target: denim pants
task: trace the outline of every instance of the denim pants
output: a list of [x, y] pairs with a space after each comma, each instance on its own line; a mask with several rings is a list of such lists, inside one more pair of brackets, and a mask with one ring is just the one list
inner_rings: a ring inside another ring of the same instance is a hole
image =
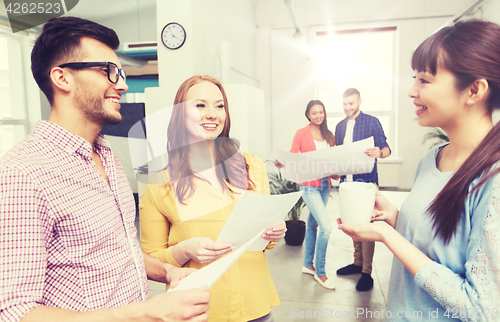
[[326, 251], [331, 231], [331, 224], [326, 211], [326, 206], [330, 193], [329, 178], [323, 178], [321, 181], [321, 187], [309, 186], [300, 185], [300, 190], [304, 192], [302, 197], [310, 211], [309, 217], [307, 222], [305, 238], [305, 250], [304, 267], [313, 267], [313, 259], [315, 256], [315, 271], [318, 276], [322, 276], [326, 275], [325, 270], [325, 263]]

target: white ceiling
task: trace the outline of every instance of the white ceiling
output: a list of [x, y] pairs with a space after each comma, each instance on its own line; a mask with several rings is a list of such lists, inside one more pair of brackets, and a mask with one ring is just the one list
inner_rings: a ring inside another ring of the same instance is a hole
[[120, 15], [132, 12], [138, 12], [156, 5], [156, 0], [79, 0], [78, 4], [69, 12], [69, 15], [96, 21], [105, 20], [114, 16]]

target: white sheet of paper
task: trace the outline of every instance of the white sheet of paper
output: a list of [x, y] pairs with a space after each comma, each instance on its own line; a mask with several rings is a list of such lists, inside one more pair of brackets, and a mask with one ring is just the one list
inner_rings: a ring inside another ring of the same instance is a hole
[[375, 159], [366, 155], [364, 152], [367, 148], [374, 147], [374, 138], [371, 137], [366, 139], [347, 144], [336, 146], [321, 150], [302, 153], [292, 153], [281, 151], [277, 151], [278, 159], [284, 166], [281, 170], [283, 176], [288, 180], [299, 183], [318, 179], [333, 175], [342, 175], [368, 173], [373, 170]]
[[258, 239], [264, 230], [262, 230], [245, 244], [231, 253], [225, 256], [189, 275], [180, 281], [177, 287], [168, 290], [167, 292], [172, 292], [182, 290], [196, 289], [205, 285], [209, 288], [214, 285], [221, 276], [238, 260], [254, 241]]
[[[262, 234], [263, 231], [271, 228], [282, 222], [284, 218], [299, 199], [303, 192], [298, 190], [298, 192], [276, 195], [266, 195], [246, 193], [241, 196], [218, 237], [217, 242], [227, 242], [232, 244], [237, 248], [244, 244], [258, 233]], [[263, 251], [269, 242], [261, 236], [253, 244], [249, 246], [248, 251]]]

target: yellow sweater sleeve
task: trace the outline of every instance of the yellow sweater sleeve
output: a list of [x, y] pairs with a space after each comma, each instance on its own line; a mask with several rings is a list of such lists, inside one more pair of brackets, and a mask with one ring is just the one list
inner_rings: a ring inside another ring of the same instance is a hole
[[148, 184], [139, 206], [140, 210], [141, 245], [143, 250], [150, 255], [163, 261], [179, 267], [182, 266], [174, 258], [172, 254], [172, 247], [169, 247], [169, 237], [171, 225], [166, 216], [161, 213], [160, 208], [157, 204], [157, 201], [168, 196], [168, 191], [167, 184], [158, 179], [158, 175], [163, 175], [163, 172], [154, 175]]

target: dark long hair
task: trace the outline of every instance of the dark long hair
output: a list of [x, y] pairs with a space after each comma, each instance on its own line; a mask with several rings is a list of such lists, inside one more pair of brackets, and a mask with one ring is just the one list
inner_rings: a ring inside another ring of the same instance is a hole
[[228, 103], [226, 94], [222, 85], [218, 80], [210, 76], [202, 75], [197, 75], [185, 80], [178, 90], [174, 102], [174, 106], [167, 132], [167, 148], [169, 160], [166, 169], [169, 173], [171, 180], [175, 181], [175, 187], [178, 200], [182, 203], [194, 194], [195, 188], [193, 177], [197, 177], [201, 180], [206, 180], [196, 174], [191, 167], [189, 160], [190, 145], [194, 145], [189, 142], [188, 133], [186, 126], [186, 99], [188, 91], [193, 85], [203, 82], [211, 82], [219, 88], [223, 97], [226, 118], [222, 132], [212, 143], [214, 147], [213, 152], [216, 165], [221, 165], [221, 167], [216, 167], [216, 175], [221, 185], [225, 191], [233, 191], [228, 185], [231, 177], [230, 184], [234, 187], [246, 190], [255, 190], [255, 185], [249, 176], [249, 166], [244, 157], [239, 151], [239, 146], [237, 142], [229, 138], [230, 126], [230, 119]]
[[319, 105], [323, 107], [324, 117], [323, 121], [320, 125], [320, 131], [322, 135], [323, 139], [325, 139], [330, 146], [334, 146], [335, 144], [335, 137], [333, 133], [328, 129], [327, 123], [327, 119], [326, 110], [324, 104], [319, 100], [311, 100], [307, 105], [305, 113], [306, 118], [310, 121], [311, 121], [308, 115], [311, 108], [315, 105]]
[[[438, 67], [446, 69], [453, 73], [455, 77], [455, 86], [458, 91], [462, 91], [478, 79], [485, 79], [488, 83], [490, 93], [487, 103], [489, 113], [500, 107], [500, 26], [493, 23], [477, 20], [468, 20], [442, 29], [431, 36], [422, 43], [413, 54], [412, 63], [412, 69], [419, 71], [427, 70], [435, 76]], [[497, 123], [452, 177], [429, 207], [429, 211], [432, 217], [435, 230], [435, 236], [440, 236], [447, 245], [456, 232], [468, 194], [476, 191], [491, 177], [500, 172], [499, 167], [492, 170], [492, 166], [500, 160], [500, 123]], [[469, 192], [469, 187], [473, 180], [482, 174], [481, 178], [477, 185]]]

